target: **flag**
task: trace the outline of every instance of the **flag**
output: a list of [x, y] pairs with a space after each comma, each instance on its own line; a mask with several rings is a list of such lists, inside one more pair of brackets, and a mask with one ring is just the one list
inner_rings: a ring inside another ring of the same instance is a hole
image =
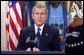
[[69, 2], [70, 4], [68, 10], [67, 23], [67, 33], [66, 31], [67, 35], [65, 46], [65, 50], [66, 54], [83, 54], [83, 1], [71, 1]]
[[10, 51], [14, 51], [16, 49], [18, 42], [20, 31], [23, 27], [23, 23], [22, 25], [23, 21], [22, 23], [22, 17], [21, 12], [20, 5], [18, 1], [8, 1], [7, 12], [7, 17], [6, 28], [8, 35], [7, 45], [7, 49]]
[[21, 6], [22, 17], [23, 21], [23, 27], [27, 27], [31, 25], [29, 15], [29, 1], [19, 1]]
[[[78, 18], [83, 18], [83, 7], [82, 9], [83, 5], [83, 1], [70, 1], [70, 5], [68, 6], [71, 7], [67, 9], [70, 10], [68, 12], [67, 21], [67, 25], [68, 27], [71, 26], [72, 22], [74, 22], [74, 20], [76, 20]], [[76, 25], [77, 25], [77, 24], [76, 23]], [[73, 26], [73, 25], [72, 24], [72, 26]]]

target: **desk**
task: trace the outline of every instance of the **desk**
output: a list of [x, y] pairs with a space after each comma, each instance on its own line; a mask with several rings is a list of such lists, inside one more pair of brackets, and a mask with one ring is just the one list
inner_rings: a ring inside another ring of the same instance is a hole
[[1, 51], [1, 54], [66, 54], [64, 52], [60, 51]]

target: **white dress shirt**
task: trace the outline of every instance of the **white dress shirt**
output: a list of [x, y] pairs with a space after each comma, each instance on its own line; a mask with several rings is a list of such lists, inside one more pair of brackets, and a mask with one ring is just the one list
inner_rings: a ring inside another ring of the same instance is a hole
[[40, 35], [42, 35], [42, 30], [43, 32], [44, 23], [42, 26], [38, 27], [37, 28], [36, 24], [34, 24], [35, 30], [35, 34], [37, 34], [38, 28], [42, 29], [40, 31]]

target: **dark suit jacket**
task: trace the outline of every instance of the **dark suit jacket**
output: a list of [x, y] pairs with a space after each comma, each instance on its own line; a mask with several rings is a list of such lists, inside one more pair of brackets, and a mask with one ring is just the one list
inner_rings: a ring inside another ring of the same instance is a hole
[[[59, 36], [59, 31], [54, 29], [51, 27], [47, 25], [44, 25], [43, 31], [41, 37], [40, 44], [41, 42], [40, 46], [39, 50], [40, 48], [40, 51], [55, 51], [58, 50], [56, 51], [60, 50], [59, 41], [58, 34]], [[26, 40], [28, 37], [29, 34], [31, 38], [32, 36], [32, 40], [35, 36], [35, 32], [34, 28], [35, 30], [34, 25], [31, 26], [26, 28], [25, 28], [21, 30], [20, 35], [19, 42], [16, 50], [25, 50], [29, 47], [26, 46]], [[46, 35], [47, 34], [49, 35]]]

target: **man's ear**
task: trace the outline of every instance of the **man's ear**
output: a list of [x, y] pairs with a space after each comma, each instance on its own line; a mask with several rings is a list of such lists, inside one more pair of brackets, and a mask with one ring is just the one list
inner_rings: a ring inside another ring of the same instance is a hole
[[34, 14], [32, 12], [32, 17], [34, 20]]

